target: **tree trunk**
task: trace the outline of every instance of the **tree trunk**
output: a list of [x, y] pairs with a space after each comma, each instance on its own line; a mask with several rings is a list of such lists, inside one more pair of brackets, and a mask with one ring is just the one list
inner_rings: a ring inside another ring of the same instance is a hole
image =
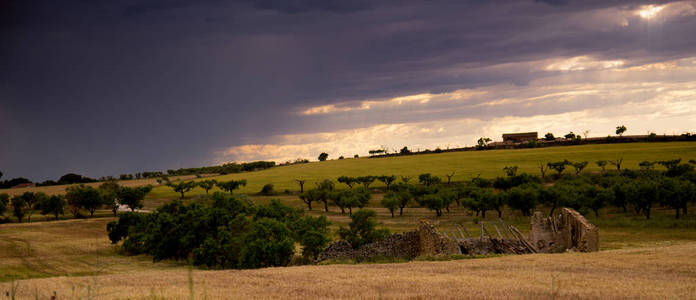
[[348, 207], [349, 211], [349, 215], [353, 216], [352, 215], [352, 207]]
[[308, 203], [307, 201], [308, 208], [311, 212], [312, 208], [311, 201], [309, 201]]
[[486, 213], [486, 210], [482, 210], [481, 217], [485, 219], [486, 215], [485, 217]]
[[683, 215], [686, 216], [687, 214], [687, 204], [685, 203], [683, 207]]
[[676, 215], [675, 216], [676, 219], [679, 219], [680, 217], [680, 210], [681, 209], [677, 208], [675, 210]]
[[498, 218], [502, 218], [502, 210], [501, 209], [497, 209], [498, 214]]
[[392, 209], [390, 210], [391, 214], [391, 217], [394, 218], [394, 210]]
[[402, 216], [403, 214], [403, 208], [405, 207], [400, 207], [399, 215]]
[[325, 208], [325, 212], [329, 212], [328, 205], [328, 201], [323, 201], [324, 203]]

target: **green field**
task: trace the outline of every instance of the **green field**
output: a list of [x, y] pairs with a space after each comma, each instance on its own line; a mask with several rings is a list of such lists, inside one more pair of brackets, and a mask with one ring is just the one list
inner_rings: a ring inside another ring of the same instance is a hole
[[[101, 210], [93, 218], [44, 222], [45, 217], [35, 214], [32, 223], [0, 224], [0, 292], [10, 291], [13, 281], [18, 280], [20, 297], [47, 295], [56, 290], [59, 295], [86, 295], [94, 287], [107, 291], [104, 298], [122, 298], [126, 295], [136, 298], [157, 298], [157, 294], [176, 299], [187, 293], [185, 275], [189, 267], [185, 262], [166, 261], [153, 263], [151, 256], [127, 256], [120, 253], [119, 247], [110, 243], [106, 233], [106, 223], [114, 219], [107, 210]], [[538, 289], [541, 284], [519, 277], [521, 273], [490, 266], [515, 260], [514, 269], [527, 270], [529, 266], [538, 265], [534, 278], [543, 277], [550, 282], [559, 278], [566, 282], [568, 296], [591, 297], [583, 285], [598, 285], [621, 272], [656, 272], [650, 266], [636, 263], [642, 259], [660, 259], [668, 270], [660, 271], [675, 278], [652, 284], [666, 284], [674, 280], [696, 279], [696, 269], [691, 265], [683, 266], [684, 257], [693, 258], [693, 249], [696, 245], [696, 214], [691, 213], [676, 220], [671, 209], [655, 207], [651, 221], [629, 210], [626, 214], [613, 206], [600, 210], [600, 216], [587, 215], [588, 220], [600, 228], [600, 253], [513, 256], [476, 259], [471, 262], [414, 262], [406, 264], [355, 266], [355, 273], [378, 272], [382, 268], [407, 268], [402, 275], [390, 279], [395, 283], [408, 278], [407, 274], [429, 269], [439, 264], [461, 265], [472, 264], [482, 278], [488, 278], [490, 272], [499, 272], [498, 278], [516, 278], [524, 282], [505, 285], [505, 289], [530, 285], [529, 289]], [[696, 143], [674, 142], [574, 146], [536, 149], [459, 152], [371, 159], [367, 158], [339, 160], [278, 167], [261, 171], [212, 177], [218, 180], [247, 179], [249, 184], [240, 192], [249, 194], [256, 204], [265, 204], [276, 198], [291, 206], [301, 208], [306, 207], [296, 195], [259, 196], [255, 195], [265, 183], [273, 183], [278, 191], [299, 189], [294, 178], [308, 179], [305, 189], [313, 187], [315, 181], [327, 178], [335, 180], [340, 175], [350, 176], [392, 174], [415, 177], [419, 174], [428, 172], [440, 176], [454, 172], [456, 181], [468, 180], [479, 174], [484, 177], [503, 176], [502, 166], [516, 165], [524, 172], [538, 174], [537, 163], [567, 159], [575, 161], [586, 160], [592, 162], [587, 171], [592, 172], [599, 170], [593, 161], [624, 158], [623, 168], [637, 169], [639, 161], [681, 158], [685, 160], [696, 159]], [[403, 216], [392, 217], [385, 208], [380, 207], [381, 193], [374, 193], [367, 207], [376, 211], [378, 223], [395, 233], [414, 229], [421, 219], [435, 225], [438, 231], [450, 233], [455, 223], [465, 226], [469, 232], [478, 235], [481, 223], [498, 222], [497, 214], [491, 212], [484, 218], [461, 206], [454, 206], [440, 218], [427, 208], [407, 207]], [[241, 273], [255, 278], [256, 271], [215, 271], [195, 270], [197, 287], [211, 284], [211, 296], [222, 287], [226, 287]], [[288, 272], [328, 272], [345, 267], [335, 265], [264, 269], [268, 276], [281, 276], [279, 280], [284, 282]], [[321, 205], [316, 205], [309, 215], [326, 215], [334, 230], [349, 223], [349, 216], [331, 204], [327, 213]], [[165, 186], [157, 186], [145, 201], [145, 209], [152, 209], [180, 196]], [[503, 220], [525, 232], [529, 229], [529, 218], [509, 209], [504, 209]], [[330, 287], [325, 287], [323, 294], [313, 294], [312, 290], [298, 292], [293, 298], [332, 296]], [[586, 269], [589, 256], [604, 262], [612, 267]], [[122, 289], [134, 283], [125, 281], [128, 275], [146, 282], [138, 290]], [[626, 285], [621, 291], [607, 292], [606, 296], [625, 295], [642, 284]], [[185, 202], [197, 201], [204, 192], [199, 188], [186, 194]], [[577, 279], [575, 272], [595, 272], [597, 277]], [[689, 290], [675, 289], [676, 285], [665, 291], [677, 295], [687, 295]], [[545, 270], [551, 261], [563, 262], [561, 269]], [[242, 281], [238, 283], [244, 293], [258, 293]], [[374, 298], [381, 295], [381, 291], [372, 291], [363, 296]], [[362, 284], [345, 280], [347, 285], [356, 288]], [[54, 186], [50, 192], [60, 192], [61, 186]], [[138, 185], [137, 181], [125, 181], [130, 186]], [[446, 283], [466, 284], [452, 279]], [[548, 207], [537, 207], [544, 212]], [[195, 178], [190, 176], [181, 179], [186, 180]]]
[[[414, 178], [423, 173], [430, 173], [444, 178], [444, 175], [454, 173], [453, 180], [458, 181], [468, 180], [478, 175], [489, 178], [504, 175], [502, 168], [506, 166], [518, 166], [521, 172], [540, 174], [536, 164], [567, 159], [573, 161], [586, 161], [591, 162], [585, 170], [589, 172], [600, 170], [594, 162], [598, 160], [609, 160], [624, 159], [622, 168], [638, 169], [638, 162], [646, 160], [663, 160], [681, 158], [685, 161], [696, 158], [696, 142], [670, 142], [666, 143], [637, 143], [570, 146], [528, 149], [457, 152], [434, 154], [403, 156], [384, 158], [367, 158], [336, 160], [278, 167], [260, 171], [211, 177], [218, 180], [247, 179], [248, 185], [240, 190], [241, 193], [258, 193], [265, 183], [273, 183], [276, 190], [281, 192], [287, 189], [293, 191], [300, 190], [294, 179], [306, 179], [305, 188], [314, 186], [314, 182], [328, 178], [334, 180], [339, 176], [392, 175], [410, 176]], [[158, 186], [150, 194], [147, 199], [171, 199], [179, 196], [166, 186]], [[195, 188], [189, 195], [204, 194], [203, 190]], [[375, 182], [373, 186], [380, 186], [381, 182]], [[568, 169], [564, 172], [572, 172]]]

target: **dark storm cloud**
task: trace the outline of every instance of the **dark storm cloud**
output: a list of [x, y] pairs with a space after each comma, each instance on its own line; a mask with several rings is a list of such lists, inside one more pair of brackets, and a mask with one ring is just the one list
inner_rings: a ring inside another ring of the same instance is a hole
[[6, 1], [0, 4], [0, 77], [0, 139], [11, 142], [0, 144], [0, 169], [8, 176], [27, 176], [37, 179], [54, 178], [70, 170], [94, 176], [208, 164], [212, 150], [259, 141], [283, 133], [318, 131], [369, 125], [379, 121], [370, 116], [334, 121], [297, 117], [297, 108], [427, 92], [436, 93], [496, 84], [527, 85], [531, 79], [554, 74], [522, 67], [490, 68], [497, 65], [582, 55], [644, 63], [693, 55], [696, 50], [696, 40], [690, 36], [696, 27], [694, 17], [679, 17], [651, 27], [640, 24], [624, 27], [605, 24], [584, 19], [603, 9], [637, 7], [649, 1], [569, 1], [555, 5], [532, 1], [284, 1], [259, 0], [135, 1]]

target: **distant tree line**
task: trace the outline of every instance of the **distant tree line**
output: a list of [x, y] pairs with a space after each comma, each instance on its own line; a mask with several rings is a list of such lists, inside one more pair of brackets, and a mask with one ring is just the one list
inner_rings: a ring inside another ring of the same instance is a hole
[[85, 211], [92, 217], [97, 209], [109, 208], [116, 217], [119, 208], [123, 206], [128, 208], [132, 211], [143, 207], [143, 201], [147, 193], [151, 190], [151, 186], [135, 187], [123, 187], [112, 181], [108, 181], [95, 188], [81, 184], [68, 187], [65, 195], [48, 195], [42, 192], [25, 192], [10, 198], [8, 194], [0, 194], [0, 218], [4, 218], [6, 212], [15, 217], [20, 223], [26, 220], [30, 222], [33, 215], [38, 212], [45, 216], [52, 216], [57, 220], [60, 215], [64, 215], [66, 210], [75, 218], [82, 218]]
[[194, 168], [182, 168], [174, 170], [173, 169], [167, 170], [167, 174], [172, 175], [185, 175], [204, 174], [211, 173], [224, 174], [228, 174], [244, 172], [267, 169], [275, 166], [277, 164], [272, 161], [254, 161], [256, 162], [242, 163], [241, 164], [235, 163], [229, 163], [217, 166], [213, 166]]

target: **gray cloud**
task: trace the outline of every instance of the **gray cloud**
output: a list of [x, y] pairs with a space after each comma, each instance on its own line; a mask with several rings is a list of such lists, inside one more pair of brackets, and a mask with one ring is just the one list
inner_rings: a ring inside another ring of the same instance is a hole
[[[450, 112], [415, 113], [407, 111], [384, 111], [381, 115], [367, 114], [337, 119], [298, 117], [295, 111], [304, 107], [423, 93], [435, 93], [494, 85], [527, 86], [530, 82], [563, 74], [535, 69], [526, 63], [548, 58], [588, 55], [605, 60], [623, 59], [629, 64], [642, 64], [692, 56], [696, 51], [696, 41], [690, 35], [696, 28], [694, 16], [676, 16], [649, 23], [632, 14], [620, 15], [649, 1], [569, 1], [560, 6], [530, 1], [258, 1], [121, 1], [63, 1], [54, 4], [37, 1], [6, 1], [0, 12], [0, 60], [0, 139], [13, 142], [0, 144], [0, 169], [8, 176], [26, 176], [38, 179], [54, 178], [70, 170], [94, 176], [208, 164], [211, 151], [218, 149], [257, 142], [279, 134], [365, 126], [386, 120], [422, 120], [447, 116]], [[495, 116], [509, 112], [482, 109], [468, 113]], [[590, 104], [577, 103], [577, 109]], [[619, 21], [631, 23], [621, 27]]]

